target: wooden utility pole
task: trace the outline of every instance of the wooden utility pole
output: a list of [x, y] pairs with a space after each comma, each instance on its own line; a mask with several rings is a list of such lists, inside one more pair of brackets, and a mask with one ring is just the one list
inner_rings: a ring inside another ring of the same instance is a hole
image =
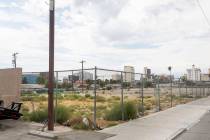
[[54, 0], [50, 0], [49, 11], [49, 29], [49, 71], [48, 88], [48, 130], [54, 131], [54, 105], [53, 103], [54, 99], [53, 95], [54, 97], [54, 9], [55, 5]]

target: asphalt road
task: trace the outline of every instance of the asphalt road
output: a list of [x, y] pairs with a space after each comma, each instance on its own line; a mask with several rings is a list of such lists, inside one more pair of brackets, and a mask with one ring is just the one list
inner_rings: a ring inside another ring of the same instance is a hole
[[209, 112], [203, 117], [202, 117], [200, 121], [188, 130], [180, 135], [180, 136], [175, 139], [176, 140], [210, 140], [210, 112]]

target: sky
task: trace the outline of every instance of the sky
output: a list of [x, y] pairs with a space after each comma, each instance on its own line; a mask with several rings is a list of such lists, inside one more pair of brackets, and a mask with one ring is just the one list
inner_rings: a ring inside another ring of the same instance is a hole
[[[186, 69], [191, 67], [194, 64], [201, 69], [203, 73], [207, 72], [210, 67], [209, 59], [210, 61], [210, 27], [207, 23], [198, 5], [197, 0], [102, 0], [55, 0], [55, 25], [55, 70], [77, 69], [81, 67], [80, 61], [85, 59], [84, 68], [96, 67], [122, 70], [124, 65], [129, 65], [134, 66], [136, 72], [143, 72], [143, 67], [151, 68], [153, 73], [168, 73], [167, 67], [172, 65], [172, 71], [176, 74], [182, 74], [186, 73]], [[7, 68], [12, 67], [12, 53], [18, 52], [17, 65], [23, 68], [23, 71], [48, 71], [48, 50], [49, 46], [48, 42], [49, 28], [49, 0], [0, 0], [0, 68]], [[210, 18], [210, 0], [199, 0], [208, 18]]]

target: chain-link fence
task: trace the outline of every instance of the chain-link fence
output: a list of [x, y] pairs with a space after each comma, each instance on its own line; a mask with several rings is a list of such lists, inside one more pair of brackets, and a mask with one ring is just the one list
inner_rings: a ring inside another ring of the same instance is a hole
[[[95, 128], [100, 127], [107, 127], [132, 119], [140, 117], [175, 106], [179, 104], [184, 104], [199, 98], [208, 96], [210, 93], [209, 86], [210, 88], [209, 82], [199, 82], [185, 81], [181, 79], [174, 79], [171, 75], [168, 79], [160, 75], [152, 75], [115, 70], [105, 69], [94, 67], [96, 68], [59, 71], [55, 71], [55, 118], [57, 117], [57, 113], [56, 109], [60, 106], [66, 106], [71, 108], [71, 118], [84, 117], [91, 118]], [[47, 86], [48, 72], [34, 72], [32, 73], [24, 73], [23, 76], [23, 90], [22, 88], [23, 98], [28, 92], [44, 93], [38, 96], [40, 96], [32, 106], [32, 111], [37, 109], [47, 104]], [[34, 85], [34, 83], [38, 83], [40, 86]], [[28, 101], [25, 97], [23, 101]], [[28, 89], [26, 88], [28, 84]]]

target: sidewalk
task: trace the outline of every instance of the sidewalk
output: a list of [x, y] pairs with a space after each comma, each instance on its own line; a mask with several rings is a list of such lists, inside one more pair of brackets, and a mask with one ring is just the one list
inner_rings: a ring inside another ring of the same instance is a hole
[[187, 128], [191, 127], [192, 126], [199, 121], [200, 118], [205, 115], [210, 108], [210, 97], [202, 99], [183, 105], [180, 105], [164, 111], [160, 112], [135, 120], [122, 124], [109, 128], [105, 129], [99, 132], [117, 135], [106, 140], [140, 140], [138, 139], [145, 140], [161, 140], [172, 139], [178, 134], [182, 132]]

